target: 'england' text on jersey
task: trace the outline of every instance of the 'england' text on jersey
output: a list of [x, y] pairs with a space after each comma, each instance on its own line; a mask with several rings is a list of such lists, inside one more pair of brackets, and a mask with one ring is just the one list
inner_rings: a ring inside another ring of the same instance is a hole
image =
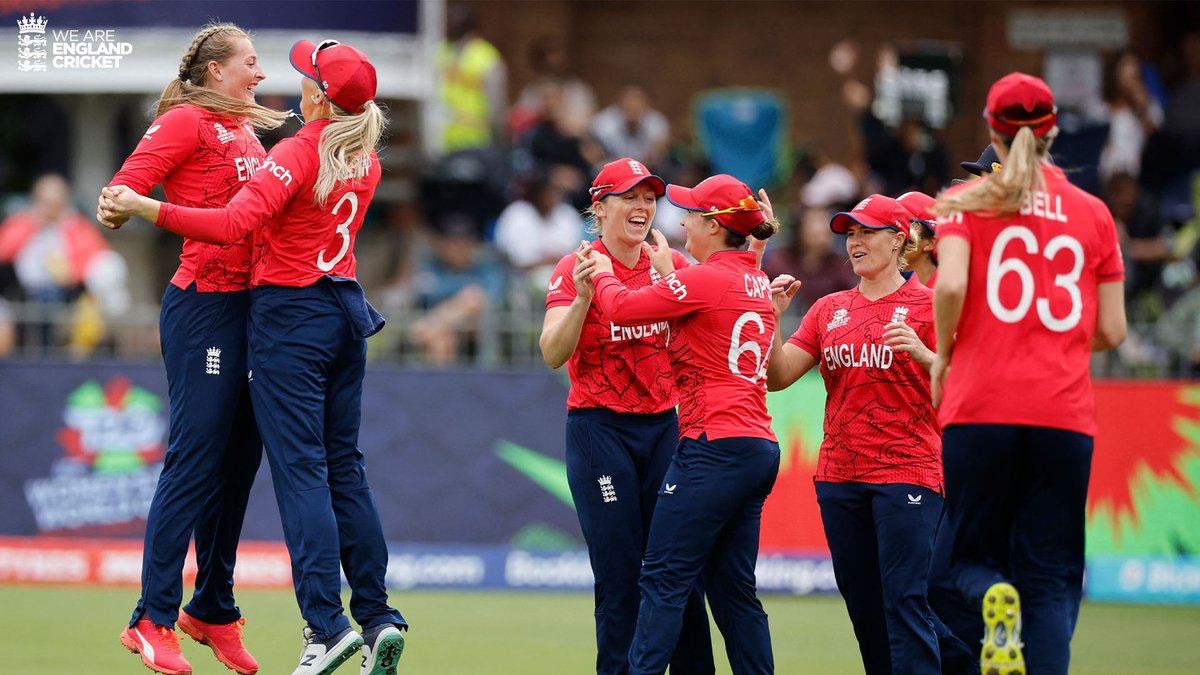
[[870, 367], [882, 369], [889, 369], [892, 363], [894, 354], [888, 345], [863, 343], [857, 345], [845, 343], [827, 346], [822, 350], [824, 359], [829, 370], [833, 370], [842, 367]]
[[249, 180], [262, 165], [262, 159], [255, 157], [238, 157], [234, 159], [234, 163], [237, 170], [237, 178], [240, 183]]
[[634, 326], [623, 326], [610, 322], [610, 333], [611, 341], [615, 342], [647, 338], [668, 332], [669, 328], [667, 322]]

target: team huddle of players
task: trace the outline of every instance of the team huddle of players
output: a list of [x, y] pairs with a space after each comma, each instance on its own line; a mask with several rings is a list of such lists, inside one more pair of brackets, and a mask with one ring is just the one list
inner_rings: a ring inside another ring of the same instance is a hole
[[[778, 228], [768, 195], [724, 174], [690, 187], [667, 184], [632, 157], [609, 163], [595, 177], [588, 216], [597, 237], [560, 261], [548, 286], [541, 346], [547, 365], [568, 367], [566, 470], [596, 579], [597, 672], [638, 675], [714, 673], [708, 610], [724, 638], [732, 670], [739, 675], [774, 672], [769, 627], [754, 585], [761, 511], [778, 474], [780, 455], [765, 398], [817, 367], [828, 393], [815, 488], [835, 571], [868, 673], [1065, 673], [1082, 586], [1084, 502], [1095, 426], [1087, 357], [1124, 339], [1123, 269], [1111, 214], [1046, 161], [1057, 122], [1053, 94], [1038, 78], [1014, 73], [993, 84], [984, 110], [996, 158], [982, 169], [989, 175], [938, 194], [872, 195], [832, 220], [859, 284], [816, 301], [786, 341], [777, 328], [800, 283], [785, 273], [771, 280], [760, 269], [761, 252]], [[362, 650], [361, 675], [395, 675], [408, 622], [387, 602], [387, 547], [357, 441], [367, 338], [384, 324], [355, 279], [354, 241], [381, 177], [375, 147], [386, 121], [375, 102], [376, 70], [363, 52], [335, 41], [296, 43], [289, 57], [301, 78], [300, 107], [307, 126], [266, 154], [252, 129], [278, 126], [286, 115], [256, 105], [253, 91], [264, 76], [249, 36], [232, 24], [214, 24], [198, 32], [159, 102], [156, 120], [98, 200], [97, 218], [113, 230], [135, 215], [185, 237], [180, 266], [164, 296], [160, 328], [170, 391], [170, 445], [147, 523], [141, 597], [120, 641], [155, 673], [191, 675], [173, 626], [210, 648], [226, 667], [246, 675], [260, 668], [242, 642], [243, 619], [231, 592], [236, 549], [252, 479], [266, 447], [305, 628], [297, 675], [326, 675]], [[649, 228], [662, 195], [681, 209], [691, 263]], [[194, 596], [182, 610], [181, 568], [194, 533], [199, 567]], [[340, 599], [342, 571], [351, 587], [352, 629]], [[144, 196], [162, 183], [168, 204]], [[225, 368], [204, 367], [217, 348]]]
[[[776, 329], [800, 284], [788, 274], [767, 280], [757, 259], [776, 227], [769, 198], [725, 174], [690, 187], [667, 185], [634, 158], [607, 163], [593, 182], [590, 215], [597, 238], [560, 260], [549, 284], [541, 346], [548, 366], [567, 365], [571, 381], [566, 439], [568, 477], [595, 575], [598, 674], [714, 673], [704, 598], [725, 641], [733, 673], [773, 673], [769, 627], [753, 582], [761, 511], [779, 468], [779, 449], [766, 406], [766, 391], [785, 388], [816, 367], [827, 389], [823, 441], [813, 480], [835, 572], [868, 674], [901, 673], [1065, 674], [1082, 589], [1084, 509], [1095, 424], [1089, 370], [1090, 352], [1111, 348], [1124, 339], [1123, 270], [1112, 217], [1100, 201], [1076, 188], [1049, 161], [1048, 148], [1057, 131], [1053, 94], [1041, 79], [1014, 72], [992, 85], [985, 110], [991, 138], [986, 164], [963, 164], [979, 177], [938, 194], [871, 195], [829, 223], [844, 239], [857, 286], [819, 298], [787, 340]], [[648, 226], [663, 194], [684, 211], [685, 249], [698, 262], [690, 265]]]

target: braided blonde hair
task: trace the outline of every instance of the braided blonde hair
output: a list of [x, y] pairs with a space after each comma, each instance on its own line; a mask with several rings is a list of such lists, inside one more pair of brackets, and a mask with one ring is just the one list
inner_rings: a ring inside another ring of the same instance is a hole
[[356, 114], [343, 114], [335, 107], [331, 106], [334, 113], [330, 119], [330, 124], [322, 131], [318, 147], [320, 163], [317, 178], [313, 188], [317, 203], [324, 204], [337, 186], [365, 176], [371, 162], [370, 155], [380, 140], [387, 122], [383, 111], [375, 101], [366, 101], [361, 112]]
[[251, 39], [251, 35], [233, 23], [211, 23], [198, 32], [181, 60], [178, 75], [165, 86], [156, 107], [156, 116], [160, 116], [172, 108], [184, 104], [191, 104], [209, 111], [237, 119], [245, 119], [258, 129], [273, 129], [278, 127], [288, 118], [288, 113], [271, 110], [262, 106], [222, 94], [207, 85], [208, 63], [215, 61], [222, 63], [231, 58], [238, 38]]

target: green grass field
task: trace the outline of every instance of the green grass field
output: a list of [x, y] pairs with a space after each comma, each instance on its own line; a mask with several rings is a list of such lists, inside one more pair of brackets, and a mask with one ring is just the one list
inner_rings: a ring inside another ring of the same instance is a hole
[[[580, 594], [422, 591], [392, 594], [394, 601], [413, 625], [400, 671], [410, 675], [552, 675], [585, 674], [592, 670], [594, 642], [590, 595]], [[56, 588], [0, 586], [0, 606], [10, 608], [0, 621], [0, 643], [6, 646], [0, 672], [15, 675], [104, 675], [148, 673], [137, 657], [128, 653], [116, 639], [136, 600], [135, 589]], [[1074, 643], [1073, 675], [1194, 675], [1200, 672], [1200, 607], [1151, 607], [1090, 604], [1085, 604]], [[848, 619], [839, 597], [764, 597], [770, 617], [777, 672], [832, 675], [862, 673]], [[248, 619], [247, 643], [262, 665], [262, 675], [290, 674], [299, 655], [301, 622], [291, 593], [247, 590], [238, 597]], [[197, 675], [229, 674], [205, 648], [188, 640], [183, 647]], [[718, 673], [730, 672], [718, 643]], [[357, 658], [340, 669], [338, 673], [357, 674]]]

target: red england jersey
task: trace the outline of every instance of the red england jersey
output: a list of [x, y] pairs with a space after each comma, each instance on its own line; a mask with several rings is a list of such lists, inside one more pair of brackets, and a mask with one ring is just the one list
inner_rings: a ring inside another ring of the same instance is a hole
[[[168, 200], [173, 204], [202, 208], [223, 208], [247, 182], [263, 162], [265, 151], [250, 126], [192, 105], [178, 105], [156, 118], [109, 185], [125, 185], [145, 197], [156, 184], [162, 184]], [[179, 267], [170, 282], [178, 287], [185, 288], [194, 281], [199, 292], [244, 290], [249, 287], [253, 245], [250, 237], [243, 237], [235, 241], [218, 245], [187, 239], [183, 243]]]
[[956, 214], [939, 220], [938, 238], [962, 237], [971, 244], [968, 285], [940, 414], [942, 426], [967, 423], [1041, 426], [1095, 435], [1094, 396], [1090, 379], [1091, 342], [1097, 324], [1098, 284], [1123, 280], [1124, 270], [1113, 219], [1104, 203], [1069, 183], [1060, 169], [1044, 165], [1045, 188], [1030, 193], [1019, 213], [1001, 217], [972, 213]]
[[[656, 413], [675, 407], [678, 401], [673, 381], [668, 347], [676, 341], [668, 322], [660, 321], [620, 324], [602, 311], [594, 300], [587, 312], [576, 348], [566, 363], [571, 384], [567, 402], [568, 409], [589, 408], [606, 408], [617, 412]], [[573, 252], [561, 259], [552, 274], [546, 297], [546, 308], [569, 305], [576, 296], [573, 274], [576, 257]], [[653, 268], [647, 255], [643, 252], [632, 270], [613, 257], [613, 270], [622, 283], [631, 288], [643, 288], [662, 278]], [[681, 253], [673, 250], [672, 255], [676, 270], [690, 264]], [[591, 245], [605, 256], [609, 255], [600, 238]]]
[[818, 481], [883, 484], [906, 483], [942, 491], [941, 442], [936, 410], [932, 407], [929, 372], [904, 352], [895, 352], [883, 342], [884, 326], [898, 320], [907, 323], [931, 350], [936, 343], [932, 305], [932, 292], [913, 275], [896, 291], [873, 302], [865, 297], [857, 287], [825, 296], [815, 303], [789, 341], [815, 357], [827, 389], [824, 435], [814, 479]]
[[695, 439], [706, 433], [708, 441], [739, 436], [776, 440], [766, 406], [766, 368], [774, 337], [775, 321], [767, 276], [758, 268], [756, 253], [746, 251], [720, 251], [702, 263], [683, 268], [649, 286], [636, 290], [623, 286], [618, 276], [606, 273], [595, 275], [596, 293], [593, 303], [618, 323], [631, 324], [673, 320], [682, 351], [672, 356], [675, 380], [680, 399], [679, 419], [680, 437]]
[[278, 142], [246, 187], [225, 208], [209, 210], [166, 205], [160, 210], [158, 225], [188, 237], [215, 242], [238, 240], [262, 225], [260, 258], [254, 261], [252, 285], [309, 286], [325, 275], [355, 278], [354, 242], [381, 177], [380, 164], [374, 151], [348, 183], [338, 184], [323, 205], [315, 203], [313, 190], [319, 167], [318, 144], [321, 132], [328, 124], [328, 119], [308, 123], [295, 137]]

